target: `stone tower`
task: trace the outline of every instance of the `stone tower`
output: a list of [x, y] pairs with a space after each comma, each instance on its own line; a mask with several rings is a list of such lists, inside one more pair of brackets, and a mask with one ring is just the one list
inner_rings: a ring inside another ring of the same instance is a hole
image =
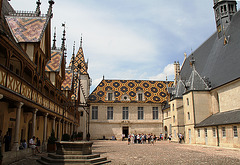
[[236, 4], [237, 4], [236, 0], [213, 0], [214, 4], [213, 8], [214, 8], [216, 24], [218, 35], [219, 39], [220, 38], [224, 35], [225, 31], [230, 23], [233, 15], [237, 12], [237, 9]]

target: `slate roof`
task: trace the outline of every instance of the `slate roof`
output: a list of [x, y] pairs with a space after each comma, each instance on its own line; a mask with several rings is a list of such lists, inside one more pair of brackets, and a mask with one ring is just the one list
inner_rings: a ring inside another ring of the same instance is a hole
[[[207, 77], [211, 83], [212, 88], [216, 88], [224, 84], [232, 81], [236, 79], [240, 78], [240, 54], [239, 56], [240, 50], [240, 45], [239, 47], [240, 39], [240, 10], [233, 16], [232, 21], [226, 30], [225, 35], [230, 38], [228, 44], [224, 45], [224, 37], [219, 39], [216, 32], [197, 49], [193, 52], [193, 56], [195, 60], [195, 66], [197, 71], [201, 77]], [[180, 74], [182, 80], [188, 80], [192, 71], [192, 69], [189, 64], [191, 59], [190, 55], [186, 60], [181, 69]]]
[[[92, 102], [100, 102], [98, 103], [105, 102], [136, 102], [157, 103], [161, 103], [165, 101], [167, 101], [167, 97], [166, 84], [166, 82], [170, 88], [173, 84], [172, 80], [167, 82], [165, 81], [158, 81], [138, 80], [102, 80], [100, 83], [91, 94], [89, 97], [89, 101]], [[115, 99], [116, 100], [110, 101], [106, 101], [106, 95], [108, 91], [113, 91]], [[142, 91], [144, 95], [145, 100], [143, 101], [137, 101], [136, 99], [137, 91]], [[124, 101], [122, 98], [123, 95], [128, 95], [130, 99], [130, 101]]]
[[45, 70], [45, 71], [54, 72], [59, 72], [60, 70], [62, 61], [63, 55], [61, 50], [52, 50], [51, 53], [51, 61], [50, 59], [46, 65]]
[[72, 65], [74, 63], [74, 68], [74, 72], [78, 72], [78, 70], [80, 70], [80, 74], [82, 75], [86, 75], [88, 74], [87, 69], [88, 69], [87, 67], [87, 63], [85, 62], [83, 50], [81, 46], [80, 47], [75, 58], [74, 58], [74, 62], [73, 63], [73, 60], [73, 59], [72, 57], [69, 65], [69, 69], [70, 67], [71, 69]]
[[222, 125], [235, 124], [239, 124], [240, 122], [240, 110], [233, 110], [231, 111], [223, 112], [215, 114], [212, 115], [195, 126], [198, 127], [202, 127], [213, 126]]
[[61, 89], [62, 90], [71, 90], [72, 89], [73, 79], [73, 71], [71, 70], [66, 70], [65, 73], [65, 79], [62, 84]]
[[17, 43], [18, 42], [39, 42], [41, 39], [45, 29], [45, 27], [47, 23], [48, 22], [46, 17], [31, 17], [23, 16], [25, 17], [17, 16], [6, 16], [6, 20], [13, 35]]

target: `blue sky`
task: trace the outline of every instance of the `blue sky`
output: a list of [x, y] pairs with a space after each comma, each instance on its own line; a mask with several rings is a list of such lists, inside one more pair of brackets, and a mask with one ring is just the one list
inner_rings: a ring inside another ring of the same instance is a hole
[[[57, 45], [61, 45], [61, 40], [62, 31], [61, 24], [66, 21], [67, 52], [68, 50], [67, 66], [72, 55], [73, 42], [76, 41], [76, 47], [79, 48], [81, 33], [83, 37], [83, 47], [85, 59], [89, 59], [89, 73], [93, 83], [91, 89], [93, 90], [102, 79], [104, 74], [105, 79], [132, 79], [155, 80], [165, 80], [167, 75], [169, 81], [174, 79], [173, 61], [179, 61], [181, 65], [184, 58], [184, 51], [188, 55], [197, 48], [216, 31], [213, 7], [213, 0], [170, 0], [166, 1], [162, 0], [68, 0], [56, 0], [53, 7], [52, 32], [55, 26], [57, 29]], [[11, 0], [10, 2], [15, 10], [35, 10], [36, 6], [35, 1], [31, 0]], [[42, 13], [46, 13], [48, 6], [48, 0], [41, 0], [42, 4], [41, 7]]]

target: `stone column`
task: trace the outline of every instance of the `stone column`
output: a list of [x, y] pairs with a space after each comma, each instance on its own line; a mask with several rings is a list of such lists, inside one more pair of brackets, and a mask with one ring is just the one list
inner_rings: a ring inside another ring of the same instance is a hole
[[58, 124], [58, 141], [62, 140], [61, 139], [61, 119], [59, 119]]
[[74, 131], [73, 128], [73, 123], [71, 123], [71, 133], [72, 135]]
[[64, 123], [65, 123], [63, 119], [62, 122], [62, 136], [65, 132], [65, 130]]
[[53, 123], [52, 128], [55, 134], [55, 129], [56, 117], [53, 117]]
[[33, 113], [32, 122], [32, 136], [35, 136], [36, 120], [36, 114], [38, 110], [39, 109], [33, 109]]
[[47, 119], [48, 113], [45, 113], [44, 116], [45, 117], [44, 120], [44, 126], [43, 139], [43, 144], [46, 144], [47, 142]]
[[16, 151], [20, 150], [19, 149], [19, 137], [20, 121], [21, 113], [21, 109], [24, 104], [25, 103], [19, 102], [15, 105], [17, 105], [16, 116], [15, 130], [15, 134], [14, 141], [12, 149]]

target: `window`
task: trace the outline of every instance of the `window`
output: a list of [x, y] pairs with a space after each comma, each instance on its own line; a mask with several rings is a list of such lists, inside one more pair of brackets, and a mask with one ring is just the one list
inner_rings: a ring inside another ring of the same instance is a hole
[[189, 105], [189, 99], [187, 97], [187, 105]]
[[188, 114], [188, 120], [190, 120], [190, 113], [188, 111], [187, 116]]
[[200, 129], [198, 129], [198, 137], [200, 137]]
[[142, 93], [139, 93], [138, 96], [138, 101], [143, 101]]
[[128, 107], [123, 107], [123, 120], [128, 120]]
[[216, 137], [216, 132], [215, 128], [212, 128], [213, 137]]
[[92, 119], [98, 119], [98, 106], [93, 106], [92, 109]]
[[175, 122], [175, 116], [173, 116], [173, 122]]
[[138, 120], [143, 120], [144, 113], [143, 108], [144, 107], [138, 107]]
[[237, 126], [233, 126], [233, 129], [234, 137], [238, 137]]
[[158, 119], [158, 107], [153, 107], [153, 119], [156, 119], [154, 120]]
[[207, 128], [204, 128], [205, 136], [206, 137], [208, 137], [207, 130]]
[[222, 137], [226, 137], [226, 132], [225, 127], [222, 127]]
[[107, 107], [107, 119], [109, 120], [113, 120], [113, 107]]
[[112, 101], [112, 99], [113, 93], [108, 93], [108, 101]]
[[172, 106], [172, 110], [174, 111], [174, 103]]

